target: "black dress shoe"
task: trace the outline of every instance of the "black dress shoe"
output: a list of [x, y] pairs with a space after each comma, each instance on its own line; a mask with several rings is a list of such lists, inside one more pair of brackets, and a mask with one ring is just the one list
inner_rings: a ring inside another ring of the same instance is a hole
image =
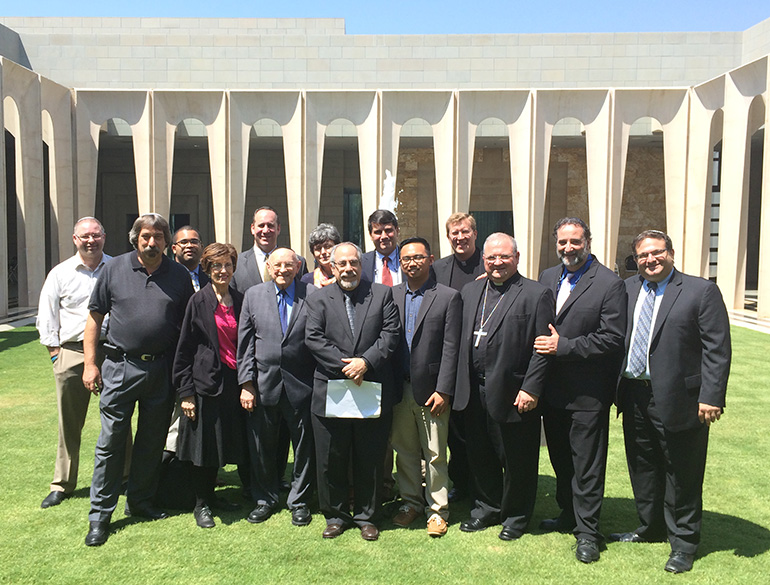
[[592, 541], [585, 539], [578, 539], [576, 545], [576, 552], [575, 552], [577, 560], [587, 564], [592, 563], [599, 560], [600, 556], [600, 553], [598, 544]]
[[522, 533], [510, 527], [504, 527], [501, 531], [498, 536], [500, 540], [506, 541], [510, 541], [515, 540], [521, 537]]
[[379, 535], [379, 531], [377, 527], [372, 524], [366, 524], [361, 527], [361, 535], [364, 540], [369, 541], [374, 541], [378, 540]]
[[554, 518], [541, 520], [538, 528], [546, 532], [552, 532], [569, 533], [573, 531], [576, 525], [574, 519], [569, 520], [562, 516]]
[[251, 523], [260, 523], [266, 521], [272, 515], [273, 511], [272, 507], [268, 505], [264, 504], [260, 504], [247, 516], [247, 521]]
[[67, 499], [70, 495], [62, 491], [51, 491], [44, 499], [41, 504], [41, 508], [45, 509], [51, 507], [59, 505], [63, 500]]
[[125, 508], [125, 512], [126, 516], [129, 516], [145, 518], [151, 520], [158, 520], [168, 518], [169, 514], [163, 510], [147, 504], [129, 504], [127, 501]]
[[109, 521], [91, 521], [89, 524], [89, 531], [85, 538], [85, 544], [88, 546], [101, 546], [108, 540], [109, 532]]
[[609, 536], [609, 540], [612, 542], [623, 542], [644, 543], [649, 541], [634, 532], [627, 532], [625, 533], [611, 533]]
[[302, 505], [292, 510], [292, 524], [296, 526], [306, 526], [310, 524], [312, 520], [312, 516], [307, 506]]
[[204, 505], [205, 506], [196, 506], [193, 511], [194, 517], [196, 521], [197, 526], [204, 528], [211, 528], [215, 526], [215, 522], [213, 518], [211, 510], [208, 506]]
[[672, 551], [668, 560], [665, 566], [665, 571], [677, 574], [687, 572], [692, 569], [694, 560], [694, 555], [679, 551]]
[[465, 491], [457, 487], [454, 487], [449, 490], [448, 495], [448, 501], [451, 503], [459, 502], [465, 499], [467, 495]]
[[343, 524], [335, 523], [329, 523], [324, 530], [322, 536], [326, 539], [332, 539], [337, 537], [341, 535], [345, 531], [345, 527]]
[[484, 530], [492, 524], [487, 523], [479, 518], [472, 518], [466, 521], [465, 521], [460, 524], [460, 530], [464, 532], [476, 532]]

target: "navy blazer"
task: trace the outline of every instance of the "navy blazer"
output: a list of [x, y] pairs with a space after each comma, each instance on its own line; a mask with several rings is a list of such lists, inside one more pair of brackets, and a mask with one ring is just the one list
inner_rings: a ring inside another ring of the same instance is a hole
[[[540, 416], [540, 408], [520, 414], [514, 402], [520, 389], [534, 396], [542, 397], [549, 358], [534, 351], [534, 338], [540, 335], [550, 335], [548, 324], [554, 321], [554, 300], [550, 290], [538, 283], [524, 277], [518, 273], [511, 277], [512, 283], [497, 308], [501, 318], [496, 320], [496, 325], [487, 332], [487, 362], [485, 374], [486, 403], [489, 415], [498, 422], [517, 422]], [[461, 293], [463, 301], [463, 319], [454, 409], [461, 410], [467, 406], [471, 390], [472, 351], [476, 313], [488, 282], [484, 279], [472, 282], [465, 286]]]
[[[373, 250], [362, 255], [362, 268], [361, 279], [370, 282], [374, 282], [375, 280], [376, 256], [377, 252]], [[399, 264], [399, 271], [403, 283], [407, 279], [403, 272]], [[397, 247], [396, 253], [397, 259], [399, 256], [399, 252]]]
[[[191, 297], [187, 305], [173, 365], [172, 374], [174, 384], [180, 397], [188, 397], [196, 394], [204, 396], [215, 396], [221, 394], [223, 378], [221, 358], [217, 330], [214, 313], [219, 304], [213, 286], [205, 286]], [[231, 286], [229, 290], [233, 300], [235, 319], [239, 319], [243, 296]]]
[[[731, 361], [731, 344], [729, 320], [722, 296], [716, 284], [708, 280], [683, 274], [675, 269], [665, 289], [651, 333], [649, 356], [651, 386], [656, 408], [665, 428], [674, 432], [695, 428], [702, 424], [698, 417], [699, 403], [720, 407], [725, 407], [725, 397]], [[625, 347], [628, 354], [632, 334], [635, 308], [643, 281], [642, 275], [635, 275], [625, 280], [628, 299], [628, 319]], [[629, 390], [622, 377], [618, 390], [618, 408], [621, 413], [625, 408]], [[627, 367], [624, 360], [622, 371]]]
[[307, 317], [306, 298], [317, 291], [315, 286], [295, 281], [295, 297], [286, 332], [282, 334], [274, 283], [268, 282], [251, 287], [245, 294], [239, 323], [238, 344], [238, 380], [241, 385], [249, 381], [254, 382], [258, 403], [267, 406], [277, 406], [284, 387], [290, 403], [294, 409], [309, 408], [315, 368], [315, 360], [305, 344], [305, 330]]
[[[411, 349], [409, 353], [412, 391], [416, 402], [423, 406], [433, 393], [437, 391], [450, 396], [454, 396], [462, 315], [462, 302], [459, 292], [430, 280], [430, 283], [425, 291], [416, 320]], [[405, 282], [392, 288], [394, 300], [399, 312], [402, 332], [400, 336], [400, 347], [397, 355], [401, 358], [406, 355], [405, 318], [406, 293], [408, 284]]]
[[306, 343], [318, 363], [314, 375], [314, 386], [311, 411], [318, 416], [325, 417], [327, 381], [331, 379], [347, 379], [341, 370], [345, 366], [341, 358], [362, 357], [370, 365], [363, 379], [382, 383], [382, 412], [387, 414], [400, 399], [400, 386], [397, 382], [393, 369], [392, 357], [399, 343], [400, 327], [399, 318], [390, 287], [362, 280], [355, 290], [355, 336], [351, 333], [344, 300], [344, 294], [338, 284], [326, 286], [308, 297], [307, 306]]
[[[569, 410], [600, 411], [610, 406], [614, 400], [618, 374], [623, 360], [628, 302], [624, 282], [594, 257], [592, 263], [580, 278], [552, 323], [559, 334], [557, 353], [550, 361], [544, 398], [552, 406]], [[538, 281], [550, 289], [556, 298], [563, 269], [561, 264], [543, 271]]]

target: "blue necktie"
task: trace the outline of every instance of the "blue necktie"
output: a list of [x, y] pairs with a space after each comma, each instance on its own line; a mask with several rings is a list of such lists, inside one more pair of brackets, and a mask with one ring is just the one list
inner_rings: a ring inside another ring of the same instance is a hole
[[646, 371], [649, 340], [656, 294], [657, 283], [648, 283], [649, 290], [642, 306], [639, 316], [635, 335], [633, 340], [633, 344], [629, 356], [629, 371], [634, 377], [638, 377]]
[[287, 314], [287, 303], [286, 296], [287, 294], [285, 290], [280, 290], [278, 296], [278, 303], [279, 317], [281, 325], [282, 333], [285, 335], [287, 328], [288, 323]]

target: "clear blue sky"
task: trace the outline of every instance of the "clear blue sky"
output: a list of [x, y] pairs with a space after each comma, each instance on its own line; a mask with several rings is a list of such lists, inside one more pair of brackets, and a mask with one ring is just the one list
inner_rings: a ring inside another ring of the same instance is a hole
[[345, 18], [347, 34], [519, 33], [578, 32], [727, 31], [742, 31], [770, 16], [770, 0], [598, 0], [591, 2], [583, 0], [421, 0], [387, 0], [380, 2], [365, 0], [296, 0], [264, 2], [244, 0], [134, 0], [126, 2], [114, 2], [102, 0], [35, 0], [28, 2], [4, 2], [5, 7], [0, 9], [1, 16], [47, 16], [245, 17], [326, 17]]

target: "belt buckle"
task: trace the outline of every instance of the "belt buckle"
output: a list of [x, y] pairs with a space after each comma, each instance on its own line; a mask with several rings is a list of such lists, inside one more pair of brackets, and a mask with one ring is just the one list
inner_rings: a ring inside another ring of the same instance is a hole
[[146, 362], [150, 362], [154, 361], [155, 357], [154, 355], [150, 354], [141, 354], [139, 357], [140, 360]]

